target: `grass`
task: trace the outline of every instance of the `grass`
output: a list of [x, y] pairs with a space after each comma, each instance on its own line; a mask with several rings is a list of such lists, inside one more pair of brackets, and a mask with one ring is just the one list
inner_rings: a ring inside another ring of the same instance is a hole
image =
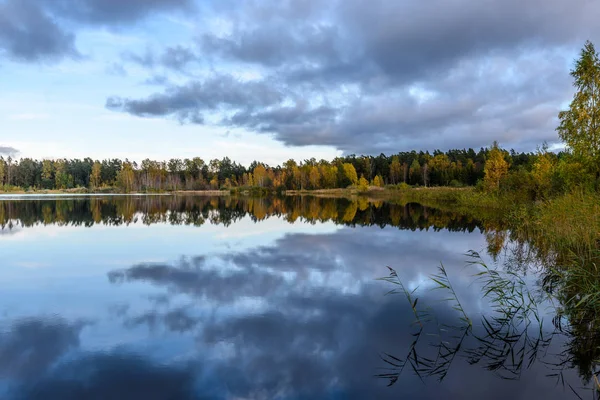
[[596, 248], [600, 240], [600, 197], [581, 193], [568, 194], [545, 202], [537, 206], [531, 225], [536, 234], [547, 238], [559, 246], [574, 249], [591, 249]]
[[395, 270], [389, 267], [390, 275], [382, 279], [397, 287], [389, 293], [403, 293], [418, 323], [417, 329], [412, 333], [413, 339], [402, 357], [388, 353], [382, 354], [381, 358], [387, 367], [378, 377], [387, 379], [390, 385], [395, 384], [407, 366], [423, 381], [431, 377], [439, 381], [444, 380], [457, 357], [464, 358], [471, 365], [477, 364], [505, 379], [520, 379], [522, 372], [538, 362], [550, 367], [549, 376], [562, 376], [562, 368], [569, 368], [570, 364], [563, 359], [569, 354], [562, 354], [556, 359], [548, 357], [547, 349], [556, 336], [572, 337], [573, 332], [556, 328], [550, 332], [544, 328], [543, 318], [537, 306], [552, 296], [546, 292], [542, 297], [528, 285], [520, 274], [485, 265], [478, 253], [469, 252], [467, 264], [473, 269], [472, 280], [479, 285], [482, 300], [489, 301], [491, 311], [477, 316], [470, 316], [464, 309], [443, 265], [429, 278], [435, 286], [433, 290], [439, 290], [448, 295], [440, 301], [448, 302], [455, 311], [455, 323], [447, 322], [449, 315], [441, 315], [444, 323], [439, 322], [431, 307], [419, 300], [417, 291], [408, 292]]

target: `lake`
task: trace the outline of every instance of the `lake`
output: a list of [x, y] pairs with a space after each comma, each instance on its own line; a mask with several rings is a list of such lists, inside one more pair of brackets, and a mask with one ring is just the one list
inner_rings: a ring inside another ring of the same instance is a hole
[[[511, 241], [509, 233], [473, 217], [410, 204], [302, 197], [247, 199], [180, 196], [52, 197], [0, 198], [0, 397], [10, 399], [469, 399], [594, 398], [593, 361], [598, 342], [597, 332], [568, 324], [544, 294], [544, 269], [531, 255], [527, 243]], [[492, 278], [496, 289], [484, 296]], [[471, 260], [484, 262], [497, 276]]]

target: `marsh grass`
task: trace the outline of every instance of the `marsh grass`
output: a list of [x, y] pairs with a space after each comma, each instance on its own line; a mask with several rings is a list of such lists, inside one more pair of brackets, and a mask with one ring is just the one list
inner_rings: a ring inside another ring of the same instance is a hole
[[[412, 334], [413, 339], [403, 358], [386, 352], [380, 356], [388, 366], [378, 377], [388, 379], [388, 385], [395, 384], [407, 365], [423, 381], [431, 377], [441, 382], [445, 379], [457, 357], [466, 359], [469, 364], [476, 364], [499, 375], [502, 379], [520, 379], [523, 370], [530, 368], [536, 361], [541, 361], [557, 331], [544, 332], [544, 320], [538, 306], [545, 303], [554, 306], [549, 294], [540, 290], [533, 290], [518, 272], [504, 271], [487, 265], [477, 252], [468, 252], [467, 266], [473, 269], [473, 282], [479, 285], [482, 298], [488, 301], [491, 307], [491, 313], [487, 315], [482, 314], [473, 319], [464, 308], [443, 265], [439, 267], [438, 272], [430, 277], [436, 291], [442, 291], [446, 294], [441, 301], [449, 303], [456, 314], [455, 323], [442, 324], [431, 309], [419, 302], [416, 289], [408, 292], [395, 270], [389, 267], [390, 275], [381, 279], [397, 286], [388, 293], [402, 293], [408, 302], [417, 321], [417, 328]], [[558, 367], [547, 375], [562, 378], [562, 371]], [[435, 350], [433, 356], [426, 348]]]
[[533, 228], [537, 236], [544, 238], [558, 247], [569, 249], [578, 254], [583, 251], [596, 249], [600, 241], [600, 200], [598, 196], [586, 194], [580, 192], [570, 194], [542, 203], [536, 211]]

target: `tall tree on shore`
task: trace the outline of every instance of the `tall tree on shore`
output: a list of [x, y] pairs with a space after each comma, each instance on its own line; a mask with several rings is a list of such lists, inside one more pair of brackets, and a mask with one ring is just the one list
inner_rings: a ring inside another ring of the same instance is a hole
[[494, 142], [487, 158], [484, 169], [484, 184], [487, 191], [496, 191], [499, 189], [500, 181], [508, 172], [509, 165], [505, 159], [503, 153], [500, 149], [498, 143]]
[[356, 170], [354, 166], [350, 163], [345, 163], [341, 166], [343, 167], [344, 174], [346, 178], [350, 183], [350, 184], [354, 185], [358, 184], [358, 178]]
[[5, 169], [5, 163], [3, 157], [0, 157], [0, 187], [2, 187], [4, 183]]
[[133, 191], [135, 182], [135, 175], [132, 164], [127, 160], [122, 164], [122, 168], [119, 172], [117, 176], [117, 185], [123, 190], [127, 193]]
[[394, 156], [391, 163], [390, 168], [390, 178], [391, 184], [395, 184], [399, 183], [401, 174], [402, 174], [402, 168], [400, 164], [399, 160], [397, 156]]
[[587, 40], [580, 54], [580, 58], [576, 61], [575, 68], [571, 71], [571, 75], [574, 79], [574, 85], [577, 90], [568, 110], [559, 112], [560, 124], [557, 129], [560, 137], [576, 157], [580, 158], [597, 177], [600, 175], [600, 60], [593, 44]]
[[102, 165], [97, 161], [95, 162], [94, 162], [90, 176], [90, 185], [92, 189], [95, 189], [101, 186], [101, 169]]
[[410, 168], [410, 183], [414, 185], [420, 184], [421, 182], [422, 175], [421, 166], [418, 160], [418, 159], [415, 158], [412, 162]]

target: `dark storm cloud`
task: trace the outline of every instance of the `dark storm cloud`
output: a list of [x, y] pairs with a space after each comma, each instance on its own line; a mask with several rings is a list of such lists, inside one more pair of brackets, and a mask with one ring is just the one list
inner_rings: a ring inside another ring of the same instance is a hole
[[9, 58], [22, 62], [45, 61], [55, 61], [65, 58], [79, 58], [80, 54], [75, 46], [75, 31], [69, 30], [66, 26], [83, 26], [87, 25], [120, 26], [126, 24], [132, 24], [156, 12], [190, 11], [194, 9], [194, 0], [26, 0], [0, 0], [0, 57], [3, 50]]
[[[556, 142], [556, 117], [562, 104], [570, 98], [572, 91], [568, 69], [572, 57], [585, 39], [600, 39], [600, 29], [593, 18], [600, 13], [600, 3], [583, 0], [572, 3], [561, 0], [521, 2], [516, 0], [471, 2], [465, 0], [428, 2], [376, 0], [371, 2], [359, 0], [328, 2], [314, 0], [305, 2], [247, 2], [242, 5], [224, 2], [212, 6], [213, 15], [232, 24], [225, 33], [205, 31], [197, 39], [201, 55], [188, 54], [183, 60], [208, 61], [214, 65], [232, 65], [235, 70], [259, 67], [263, 74], [255, 83], [278, 88], [282, 93], [280, 100], [267, 106], [248, 103], [246, 107], [221, 101], [222, 110], [228, 113], [218, 123], [268, 134], [290, 146], [321, 144], [333, 146], [347, 153], [369, 153], [392, 152], [414, 148], [423, 149], [485, 146], [497, 139], [504, 145], [530, 151], [543, 141]], [[187, 121], [186, 116], [196, 112], [187, 105], [173, 105], [155, 114]], [[198, 103], [196, 111], [206, 116], [217, 108]], [[158, 98], [168, 99], [168, 92], [138, 101], [151, 104]], [[136, 115], [147, 115], [125, 106], [116, 108]], [[175, 63], [173, 69], [185, 69], [185, 63]], [[206, 118], [188, 121], [206, 123]]]
[[13, 147], [8, 146], [4, 146], [0, 145], [0, 156], [13, 156], [18, 154], [19, 152], [19, 150]]

